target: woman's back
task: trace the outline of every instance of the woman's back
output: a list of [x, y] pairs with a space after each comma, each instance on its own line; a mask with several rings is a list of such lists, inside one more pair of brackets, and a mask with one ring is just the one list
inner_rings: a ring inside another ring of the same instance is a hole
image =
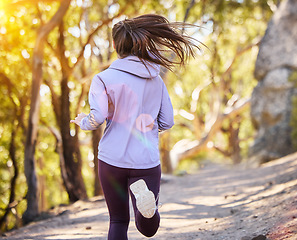
[[155, 64], [141, 61], [136, 56], [129, 56], [125, 58], [116, 60], [109, 68], [98, 75], [106, 85], [107, 91], [113, 104], [113, 108], [109, 109], [107, 125], [104, 135], [99, 145], [99, 159], [108, 162], [109, 164], [127, 168], [145, 168], [154, 167], [159, 164], [158, 133], [158, 129], [164, 130], [173, 126], [173, 119], [172, 106], [165, 86], [159, 75], [160, 67]]

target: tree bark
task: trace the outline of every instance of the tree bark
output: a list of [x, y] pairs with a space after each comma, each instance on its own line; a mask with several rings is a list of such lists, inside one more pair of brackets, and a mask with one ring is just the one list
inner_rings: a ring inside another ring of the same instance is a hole
[[[46, 176], [43, 174], [42, 174], [38, 176], [38, 184], [40, 195], [40, 199], [39, 201], [40, 205], [40, 209], [42, 213], [48, 209], [48, 204], [45, 192], [46, 190]], [[37, 160], [37, 164], [39, 168], [40, 169], [44, 169], [44, 159], [45, 158], [41, 157]]]
[[171, 174], [173, 170], [170, 157], [169, 142], [170, 144], [170, 131], [166, 131], [160, 135], [160, 152], [161, 158], [162, 172], [169, 174]]
[[[81, 199], [86, 199], [87, 195], [81, 171], [82, 167], [82, 161], [80, 151], [79, 149], [78, 136], [72, 137], [70, 134], [70, 103], [69, 96], [70, 90], [68, 86], [68, 81], [70, 70], [67, 59], [64, 54], [65, 50], [64, 35], [64, 26], [62, 21], [59, 27], [59, 40], [58, 40], [60, 60], [62, 69], [61, 94], [60, 99], [60, 112], [61, 116], [60, 123], [60, 129], [62, 138], [63, 150], [67, 179], [63, 179], [65, 187], [69, 197], [70, 202], [74, 202]], [[68, 184], [67, 181], [70, 181], [71, 184]]]
[[229, 143], [231, 158], [233, 162], [233, 164], [239, 164], [241, 161], [240, 145], [238, 144], [240, 143], [239, 136], [239, 127], [240, 125], [238, 120], [241, 118], [239, 116], [235, 121], [231, 122], [229, 128]]
[[94, 157], [94, 177], [95, 175], [94, 184], [94, 196], [102, 195], [103, 193], [100, 182], [99, 178], [99, 174], [98, 157], [98, 148], [99, 142], [102, 136], [102, 127], [101, 125], [98, 129], [93, 131], [92, 134], [92, 142]]
[[28, 124], [28, 128], [26, 136], [25, 149], [25, 158], [24, 162], [25, 174], [28, 187], [27, 196], [27, 208], [23, 215], [23, 220], [25, 224], [32, 221], [39, 215], [38, 192], [37, 180], [36, 177], [35, 160], [34, 156], [37, 136], [37, 130], [39, 121], [40, 99], [40, 93], [39, 93], [42, 80], [43, 73], [42, 69], [43, 51], [44, 43], [48, 35], [62, 20], [70, 4], [71, 0], [63, 0], [60, 6], [56, 13], [49, 22], [41, 27], [37, 35], [36, 43], [35, 43], [32, 62], [33, 62], [32, 73], [31, 101], [30, 106], [30, 110]]

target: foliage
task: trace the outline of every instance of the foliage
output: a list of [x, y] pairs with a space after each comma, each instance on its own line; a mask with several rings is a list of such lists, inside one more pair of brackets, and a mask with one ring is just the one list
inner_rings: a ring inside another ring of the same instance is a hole
[[[145, 13], [158, 13], [166, 16], [172, 21], [184, 21], [185, 13], [189, 10], [187, 21], [200, 26], [187, 30], [190, 34], [207, 45], [196, 59], [191, 61], [184, 69], [178, 69], [173, 73], [168, 73], [165, 80], [171, 95], [176, 114], [176, 126], [171, 133], [170, 148], [182, 139], [199, 140], [204, 134], [216, 108], [215, 103], [219, 104], [219, 112], [224, 112], [230, 104], [235, 103], [241, 98], [249, 97], [256, 83], [253, 77], [253, 69], [257, 51], [257, 42], [263, 35], [268, 21], [272, 15], [271, 7], [278, 1], [272, 0], [268, 1], [260, 0], [256, 1], [212, 0], [197, 1], [190, 9], [187, 0], [148, 0], [142, 1], [120, 0], [116, 1], [96, 0], [73, 0], [63, 22], [65, 43], [65, 48], [62, 52], [71, 70], [68, 81], [71, 118], [82, 110], [88, 113], [87, 90], [93, 75], [105, 68], [116, 55], [112, 49], [111, 28], [114, 23], [123, 18]], [[9, 203], [9, 190], [15, 167], [19, 169], [15, 192], [16, 207], [10, 208], [9, 215], [1, 230], [7, 230], [19, 224], [19, 219], [26, 207], [25, 195], [27, 190], [23, 164], [24, 158], [24, 145], [28, 119], [32, 76], [32, 62], [33, 50], [38, 30], [42, 25], [49, 21], [59, 6], [59, 1], [39, 1], [35, 4], [28, 1], [14, 1], [10, 3], [0, 0], [0, 39], [1, 43], [0, 56], [1, 105], [0, 114], [0, 174], [1, 178], [0, 191], [0, 218]], [[59, 29], [55, 28], [49, 35], [44, 49], [43, 70], [43, 83], [40, 90], [41, 98], [40, 124], [36, 152], [36, 160], [38, 180], [41, 185], [40, 200], [41, 210], [45, 211], [49, 208], [69, 201], [61, 177], [60, 162], [57, 150], [57, 142], [51, 130], [59, 128], [59, 120], [54, 113], [54, 97], [59, 97], [61, 93], [62, 66], [58, 56], [61, 52], [59, 41]], [[93, 184], [89, 184], [94, 177], [92, 158], [91, 133], [80, 131], [71, 126], [71, 136], [79, 135], [83, 164], [83, 174], [87, 189], [88, 196], [92, 196]], [[228, 130], [233, 123], [233, 119], [224, 122], [212, 145], [223, 154], [228, 146]], [[252, 130], [247, 110], [240, 115], [240, 120], [233, 127], [239, 129], [239, 139], [251, 139]], [[13, 165], [9, 150], [12, 143], [12, 133], [15, 128], [14, 146], [15, 144], [16, 166]], [[198, 104], [193, 107], [193, 89], [201, 88]], [[248, 141], [240, 141], [242, 155], [247, 151]], [[201, 125], [196, 131], [193, 119], [197, 116]], [[204, 151], [200, 156], [207, 156]], [[245, 49], [252, 45], [249, 49], [241, 53]]]
[[[170, 76], [169, 84], [171, 84], [170, 92], [173, 97], [173, 104], [177, 108], [176, 115], [176, 126], [172, 135], [176, 140], [172, 142], [178, 142], [178, 140], [187, 138], [193, 142], [200, 139], [209, 134], [209, 130], [214, 122], [219, 116], [233, 107], [242, 99], [249, 98], [256, 82], [253, 76], [254, 65], [258, 50], [258, 44], [265, 31], [267, 23], [271, 16], [272, 12], [266, 1], [260, 1], [256, 4], [249, 1], [213, 1], [211, 5], [207, 0], [207, 4], [196, 4], [193, 8], [189, 20], [198, 25], [202, 24], [202, 28], [193, 33], [208, 47], [203, 52], [202, 56], [190, 62], [189, 67], [179, 70], [178, 74]], [[214, 138], [208, 141], [207, 148], [214, 148], [226, 157], [234, 158], [235, 163], [246, 156], [249, 143], [253, 135], [253, 130], [247, 109], [242, 113], [231, 119], [224, 120], [220, 130], [221, 134], [217, 134]], [[240, 150], [239, 159], [235, 160], [232, 149], [237, 143]], [[231, 143], [231, 128], [234, 133], [238, 131], [236, 139]]]

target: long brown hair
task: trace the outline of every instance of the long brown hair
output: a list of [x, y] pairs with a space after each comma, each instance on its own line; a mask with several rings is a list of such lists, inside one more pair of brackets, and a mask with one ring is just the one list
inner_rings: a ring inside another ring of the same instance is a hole
[[[179, 64], [184, 65], [186, 61], [190, 56], [194, 57], [195, 53], [194, 48], [201, 49], [195, 42], [200, 43], [200, 42], [189, 36], [183, 33], [183, 29], [188, 26], [194, 26], [192, 25], [180, 22], [175, 22], [171, 23], [163, 16], [152, 14], [146, 14], [130, 19], [126, 19], [115, 24], [112, 30], [112, 36], [114, 41], [115, 49], [119, 56], [122, 58], [132, 55], [139, 57], [141, 60], [145, 60], [159, 64], [172, 71], [173, 64]], [[175, 55], [173, 58], [165, 52], [169, 51]]]

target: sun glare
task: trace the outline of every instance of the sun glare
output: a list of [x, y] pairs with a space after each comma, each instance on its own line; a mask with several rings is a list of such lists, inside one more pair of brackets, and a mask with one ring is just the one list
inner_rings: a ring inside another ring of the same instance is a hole
[[8, 9], [8, 1], [4, 0], [0, 0], [0, 24], [3, 23], [2, 20], [6, 13], [7, 13]]
[[3, 10], [5, 10], [5, 6], [7, 5], [7, 1], [5, 0], [0, 0], [0, 11]]

